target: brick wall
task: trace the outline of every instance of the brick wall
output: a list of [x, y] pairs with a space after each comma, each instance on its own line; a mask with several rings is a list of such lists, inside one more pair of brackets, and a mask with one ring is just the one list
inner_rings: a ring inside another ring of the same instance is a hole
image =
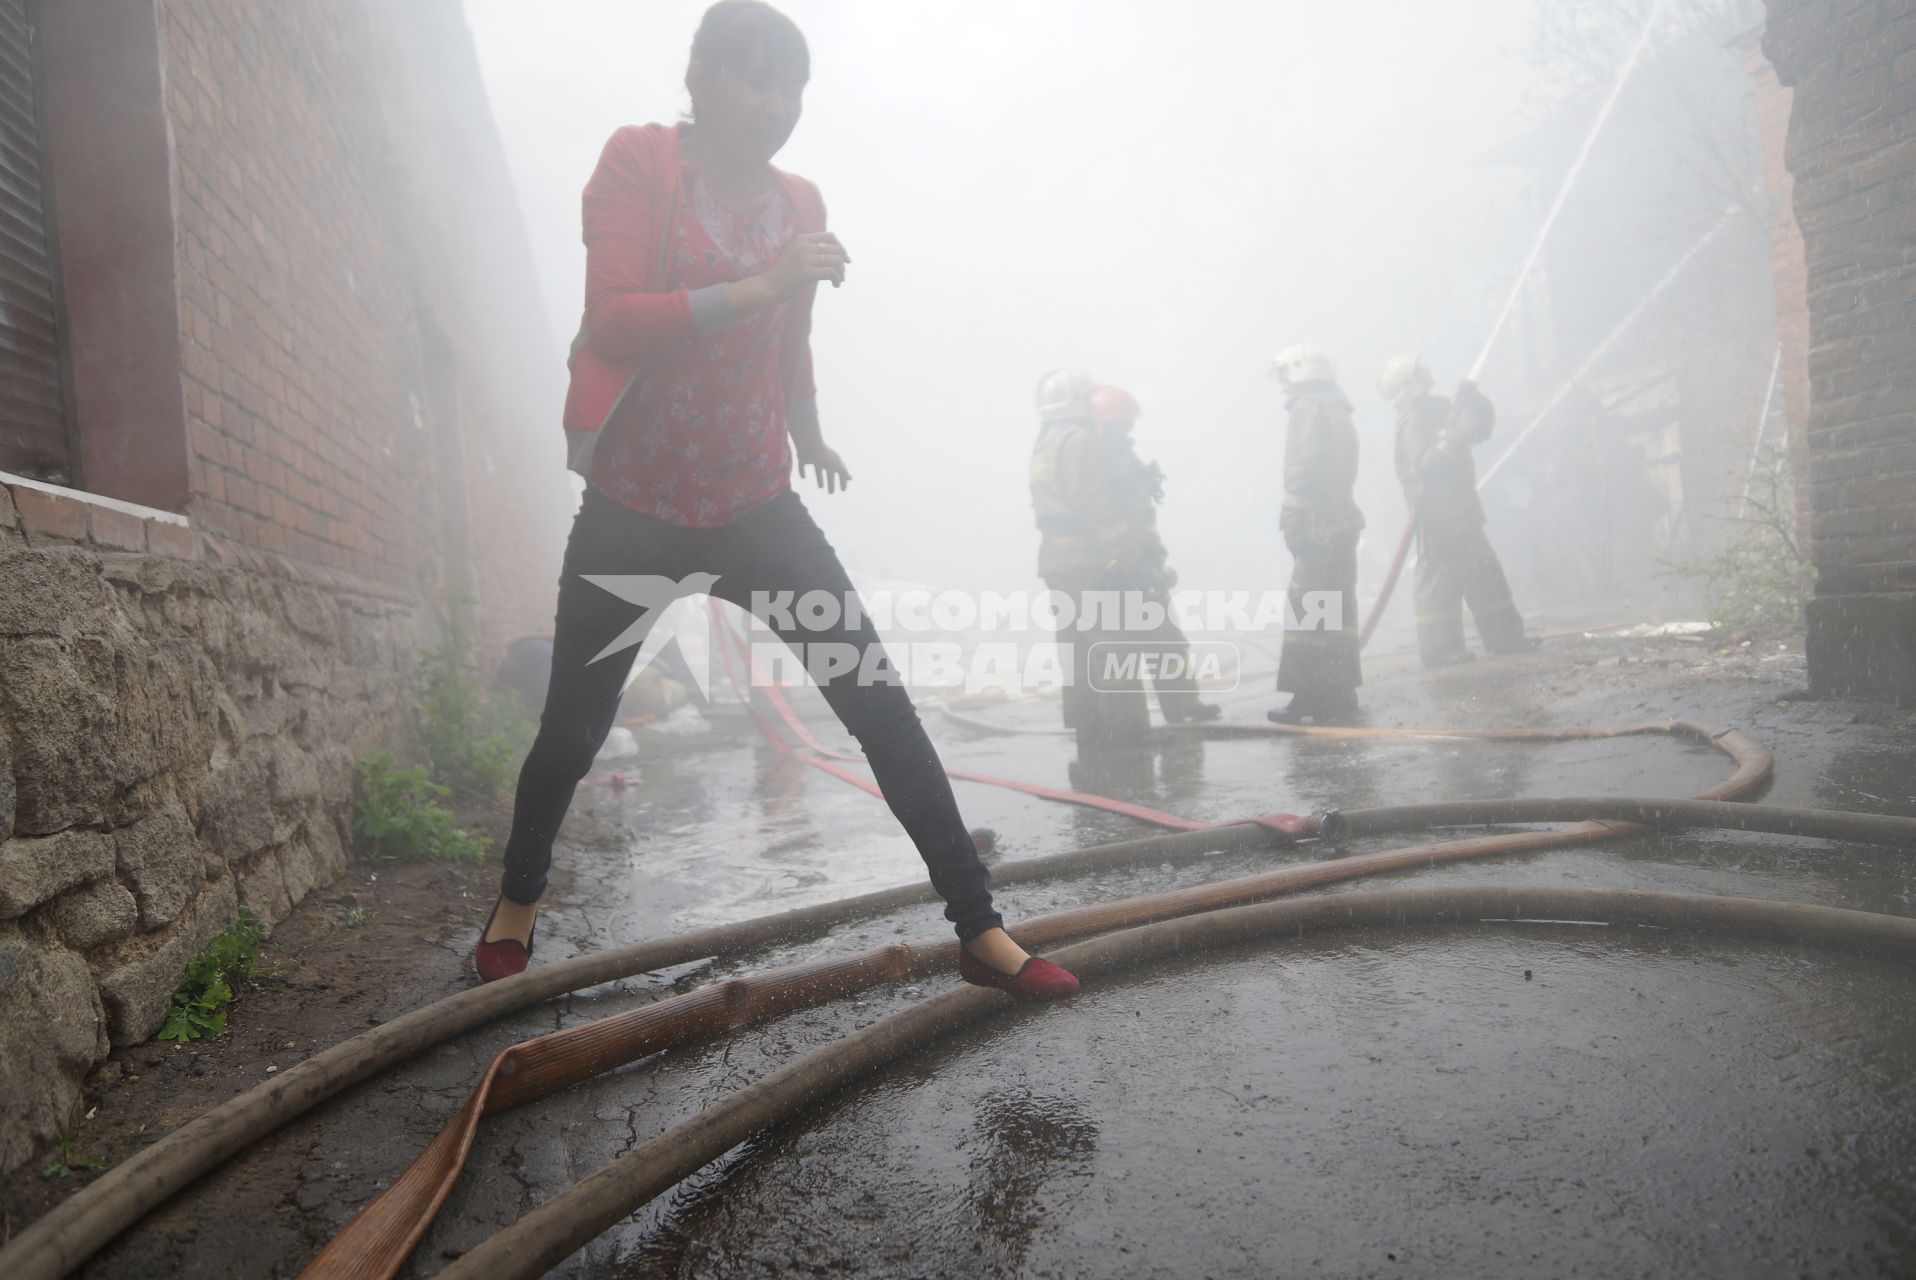
[[558, 421], [565, 373], [541, 309], [528, 246], [457, 0], [65, 0], [46, 8], [48, 125], [69, 303], [63, 336], [74, 370], [84, 492], [0, 478], [0, 1021], [23, 1031], [0, 1057], [0, 1171], [26, 1160], [72, 1123], [86, 1074], [108, 1049], [152, 1034], [188, 961], [243, 908], [270, 924], [346, 864], [354, 762], [385, 746], [418, 759], [416, 659], [436, 638], [432, 615], [446, 591], [471, 590], [486, 654], [549, 627], [570, 500]]
[[247, 544], [424, 591], [437, 579], [435, 512], [419, 500], [431, 494], [431, 463], [408, 403], [408, 366], [418, 362], [411, 321], [404, 228], [393, 225], [389, 172], [398, 161], [379, 123], [369, 35], [351, 6], [290, 5], [267, 7], [241, 0], [197, 0], [162, 5], [167, 109], [174, 133], [183, 368], [196, 519], [209, 530]]
[[[161, 6], [166, 106], [174, 139], [183, 374], [195, 524], [232, 541], [400, 587], [431, 603], [448, 590], [484, 585], [481, 621], [493, 639], [548, 626], [567, 499], [555, 421], [562, 392], [560, 353], [550, 348], [511, 191], [456, 2], [281, 4], [249, 0], [169, 0]], [[464, 503], [489, 513], [472, 522]]]
[[[1762, 52], [1759, 31], [1744, 43], [1746, 65], [1754, 87], [1755, 112], [1765, 198], [1766, 223], [1771, 249], [1771, 274], [1780, 358], [1777, 378], [1782, 422], [1787, 429], [1790, 463], [1795, 475], [1808, 476], [1809, 460], [1805, 427], [1809, 419], [1810, 391], [1808, 360], [1809, 326], [1806, 253], [1793, 208], [1794, 181], [1784, 160], [1793, 91], [1779, 82], [1774, 68]], [[1798, 530], [1807, 546], [1812, 522], [1809, 484], [1804, 483], [1796, 490]]]
[[448, 435], [450, 453], [463, 464], [465, 530], [479, 610], [475, 623], [488, 652], [498, 653], [513, 636], [550, 632], [560, 561], [575, 502], [565, 471], [560, 415], [565, 389], [564, 355], [546, 316], [516, 192], [492, 117], [459, 0], [427, 0], [423, 3], [372, 4], [389, 128], [402, 157], [408, 209], [430, 229], [418, 260], [432, 265], [422, 276], [420, 307], [425, 325], [444, 337], [443, 369], [428, 350], [426, 411]]
[[1793, 88], [1785, 160], [1793, 180], [1792, 205], [1804, 252], [1809, 400], [1805, 430], [1817, 595], [1809, 611], [1811, 684], [1824, 690], [1916, 695], [1916, 270], [1916, 7], [1904, 0], [1769, 0], [1769, 25], [1762, 45], [1781, 82]]

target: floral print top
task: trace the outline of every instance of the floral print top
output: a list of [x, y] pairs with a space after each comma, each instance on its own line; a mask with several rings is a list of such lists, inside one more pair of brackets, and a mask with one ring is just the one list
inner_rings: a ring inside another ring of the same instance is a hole
[[[607, 423], [592, 464], [591, 485], [627, 507], [682, 526], [715, 528], [789, 489], [792, 461], [778, 351], [791, 301], [653, 352], [638, 379]], [[767, 270], [797, 231], [797, 212], [781, 186], [753, 211], [735, 212], [720, 205], [695, 167], [684, 165], [670, 262], [674, 288], [693, 290], [743, 279]]]

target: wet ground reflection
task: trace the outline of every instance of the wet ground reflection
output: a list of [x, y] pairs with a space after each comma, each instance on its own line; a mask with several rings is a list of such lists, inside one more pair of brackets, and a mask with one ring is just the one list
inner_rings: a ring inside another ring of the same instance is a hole
[[[1916, 1268], [1916, 1024], [1905, 966], [1657, 933], [1507, 926], [1356, 937], [1181, 966], [1089, 990], [1068, 1008], [1018, 1012], [816, 1108], [650, 1206], [567, 1265], [579, 1275], [1186, 1275], [1524, 1273], [1866, 1275]], [[618, 941], [729, 920], [911, 881], [919, 863], [881, 803], [742, 734], [669, 760], [654, 753], [641, 788], [592, 800], [625, 841], [572, 852], [567, 912], [593, 903]], [[1715, 751], [1661, 736], [1528, 747], [1475, 741], [1177, 740], [1118, 759], [1080, 760], [1057, 734], [985, 734], [926, 714], [948, 764], [1053, 786], [1083, 788], [1205, 820], [1486, 795], [1691, 794], [1722, 780], [1731, 766]], [[1783, 705], [1747, 681], [1582, 684], [1552, 668], [1528, 683], [1499, 671], [1431, 682], [1385, 670], [1371, 685], [1372, 724], [1481, 726], [1628, 722], [1679, 715], [1742, 727], [1777, 752], [1770, 803], [1916, 812], [1916, 743], [1831, 706]], [[1731, 833], [1686, 832], [1430, 869], [1389, 883], [1671, 888], [1911, 913], [1912, 851]], [[576, 1090], [539, 1117], [502, 1116], [496, 1144], [541, 1151], [559, 1186], [801, 1053], [942, 989], [935, 980], [788, 1016]], [[997, 830], [1006, 862], [1144, 833], [1131, 819], [960, 782], [968, 822]], [[1327, 856], [1308, 848], [1252, 851], [1005, 889], [1001, 904], [1015, 918]], [[937, 932], [936, 907], [901, 909], [717, 966], [721, 976]], [[1051, 728], [1057, 708], [1034, 701], [989, 710], [1006, 727]], [[570, 1022], [639, 995], [581, 1001]], [[435, 1234], [456, 1241], [462, 1189]], [[1263, 700], [1244, 698], [1228, 714], [1261, 719]], [[831, 746], [849, 746], [827, 721], [810, 721]]]

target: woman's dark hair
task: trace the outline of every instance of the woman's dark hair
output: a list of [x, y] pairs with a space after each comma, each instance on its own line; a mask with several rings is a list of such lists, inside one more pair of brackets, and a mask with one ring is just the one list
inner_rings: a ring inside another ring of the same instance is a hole
[[802, 86], [808, 81], [810, 68], [809, 49], [802, 32], [789, 17], [762, 0], [719, 0], [707, 10], [694, 37], [690, 57], [713, 73], [726, 68], [742, 74], [765, 74], [779, 81]]

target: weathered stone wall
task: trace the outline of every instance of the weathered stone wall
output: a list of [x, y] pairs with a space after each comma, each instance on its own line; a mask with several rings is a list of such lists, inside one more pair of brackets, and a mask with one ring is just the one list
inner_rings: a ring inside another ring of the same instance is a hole
[[1805, 432], [1817, 589], [1808, 611], [1808, 656], [1812, 687], [1819, 691], [1916, 698], [1916, 269], [1916, 38], [1916, 6], [1905, 0], [1771, 0], [1763, 50], [1793, 95], [1785, 158], [1793, 179], [1792, 205], [1805, 248], [1810, 401]]
[[114, 1045], [145, 1040], [160, 1026], [187, 963], [244, 908], [261, 922], [277, 923], [310, 888], [339, 874], [348, 861], [353, 762], [382, 744], [402, 747], [411, 709], [409, 673], [422, 642], [415, 605], [341, 586], [298, 581], [261, 557], [224, 565], [202, 537], [192, 559], [121, 549], [37, 528], [0, 485], [0, 1028], [0, 1167], [17, 1165], [70, 1121], [85, 1074]]
[[75, 379], [82, 494], [0, 478], [0, 1169], [13, 1167], [71, 1121], [85, 1073], [108, 1049], [157, 1030], [187, 963], [245, 907], [268, 924], [345, 865], [354, 762], [383, 745], [406, 751], [418, 714], [409, 671], [446, 596], [468, 593], [487, 658], [513, 637], [549, 629], [571, 496], [562, 465], [563, 354], [544, 320], [528, 246], [458, 0], [157, 0], [63, 0], [43, 13], [49, 173], [69, 234], [58, 251], [69, 290], [62, 337]]

